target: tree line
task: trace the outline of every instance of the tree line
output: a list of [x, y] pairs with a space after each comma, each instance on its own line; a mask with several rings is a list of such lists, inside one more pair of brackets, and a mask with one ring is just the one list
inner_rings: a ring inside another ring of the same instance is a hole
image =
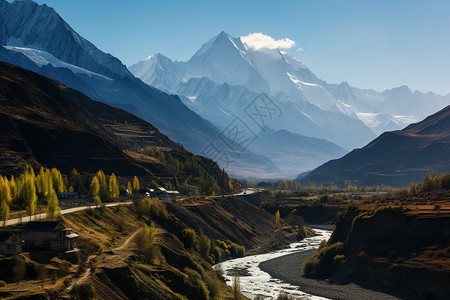
[[130, 198], [134, 192], [139, 191], [140, 187], [139, 179], [135, 176], [132, 181], [127, 183], [127, 186], [120, 186], [116, 175], [113, 173], [107, 177], [103, 171], [99, 170], [92, 178], [90, 182], [75, 169], [70, 172], [69, 176], [64, 175], [56, 168], [47, 168], [41, 167], [37, 175], [32, 167], [27, 165], [22, 173], [17, 177], [12, 176], [9, 178], [0, 174], [0, 219], [5, 227], [10, 215], [10, 210], [25, 210], [30, 217], [35, 214], [38, 205], [46, 205], [48, 219], [53, 220], [57, 219], [61, 211], [57, 194], [68, 192], [76, 192], [80, 195], [91, 195], [96, 205], [101, 205], [102, 202], [108, 202], [118, 198], [120, 194], [120, 189], [126, 190]]

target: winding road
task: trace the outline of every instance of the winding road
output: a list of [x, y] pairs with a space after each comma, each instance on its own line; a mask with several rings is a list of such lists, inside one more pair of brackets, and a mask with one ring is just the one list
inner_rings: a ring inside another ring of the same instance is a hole
[[[31, 218], [28, 216], [20, 218], [11, 219], [6, 222], [7, 227], [8, 226], [17, 225], [19, 224], [29, 222], [27, 221], [40, 220], [44, 219], [47, 217], [47, 213], [42, 213], [40, 214], [32, 215]], [[98, 206], [92, 205], [88, 205], [90, 206], [83, 206], [77, 207], [61, 210], [61, 215], [69, 214], [72, 213], [88, 209], [93, 209], [97, 207]], [[125, 202], [119, 202], [109, 203], [105, 204], [105, 207], [112, 207], [120, 205], [129, 205], [134, 203], [131, 201], [127, 201]]]

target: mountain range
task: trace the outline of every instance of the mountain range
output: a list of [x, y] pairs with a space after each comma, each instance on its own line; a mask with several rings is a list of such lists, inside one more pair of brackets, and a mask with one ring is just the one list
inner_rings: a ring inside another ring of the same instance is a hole
[[[58, 80], [68, 86], [78, 90], [91, 98], [126, 110], [150, 122], [177, 143], [182, 143], [189, 151], [211, 157], [233, 157], [224, 161], [218, 160], [222, 167], [235, 174], [251, 176], [262, 174], [266, 176], [276, 176], [278, 167], [266, 157], [261, 156], [244, 149], [237, 155], [228, 145], [232, 143], [220, 130], [184, 105], [177, 96], [168, 94], [146, 84], [134, 77], [118, 59], [109, 54], [104, 53], [78, 34], [51, 8], [46, 5], [39, 5], [32, 1], [15, 1], [11, 3], [4, 0], [0, 0], [0, 46], [0, 60], [34, 71]], [[211, 145], [221, 153], [218, 154], [206, 151]]]
[[450, 104], [450, 95], [442, 96], [430, 93], [413, 92], [406, 86], [380, 92], [355, 88], [344, 82], [340, 84], [330, 84], [320, 79], [304, 64], [285, 51], [278, 49], [259, 48], [255, 49], [241, 38], [235, 38], [223, 31], [206, 43], [186, 62], [173, 61], [160, 53], [152, 55], [147, 59], [129, 67], [130, 71], [145, 82], [166, 91], [178, 94], [186, 105], [199, 114], [222, 128], [227, 125], [234, 116], [240, 115], [247, 105], [261, 93], [266, 93], [280, 109], [282, 116], [265, 125], [276, 130], [284, 129], [296, 133], [329, 140], [346, 149], [351, 149], [362, 146], [383, 132], [400, 129], [414, 122], [418, 121]]
[[312, 169], [329, 160], [339, 158], [349, 150], [363, 146], [383, 132], [400, 129], [450, 104], [450, 95], [442, 96], [431, 93], [412, 92], [407, 86], [381, 92], [354, 88], [346, 83], [330, 84], [319, 78], [304, 64], [285, 51], [278, 49], [254, 48], [243, 39], [221, 32], [206, 43], [186, 62], [174, 61], [158, 53], [128, 68], [117, 58], [100, 50], [73, 30], [52, 8], [29, 1], [13, 1], [0, 0], [0, 60], [10, 63], [55, 79], [95, 100], [123, 109], [149, 122], [174, 141], [185, 146], [188, 151], [215, 159], [220, 166], [235, 176], [268, 177], [292, 177], [301, 172]]
[[428, 174], [448, 172], [450, 168], [450, 105], [420, 122], [410, 125], [402, 130], [383, 133], [376, 139], [361, 149], [355, 149], [340, 159], [332, 160], [315, 169], [308, 174], [304, 174], [297, 179], [305, 185], [310, 182], [327, 185], [335, 184], [340, 185], [354, 184], [359, 185], [374, 185], [409, 186], [412, 181], [421, 182], [424, 176]]

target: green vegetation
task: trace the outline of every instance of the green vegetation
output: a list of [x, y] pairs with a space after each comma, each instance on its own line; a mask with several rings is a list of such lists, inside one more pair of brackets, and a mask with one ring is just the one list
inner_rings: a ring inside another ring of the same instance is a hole
[[[178, 170], [182, 171], [188, 175], [192, 176], [193, 181], [197, 181], [197, 185], [200, 189], [200, 193], [204, 195], [216, 195], [222, 192], [229, 193], [233, 191], [233, 185], [225, 170], [218, 168], [216, 164], [209, 159], [198, 157], [186, 157], [177, 151], [165, 151], [152, 149], [151, 147], [146, 147], [138, 150], [138, 152], [154, 157]], [[183, 190], [189, 190], [189, 186], [177, 186], [176, 188]], [[170, 181], [168, 184], [170, 190], [173, 187]], [[179, 184], [175, 182], [174, 184]]]
[[345, 262], [345, 258], [343, 254], [343, 243], [339, 242], [329, 245], [324, 241], [323, 241], [320, 246], [315, 255], [311, 257], [306, 260], [303, 266], [303, 273], [308, 276], [319, 277], [324, 277], [329, 275], [340, 265]]
[[186, 248], [193, 248], [197, 243], [197, 237], [195, 231], [189, 228], [186, 228], [182, 230], [182, 235], [181, 239], [184, 244]]

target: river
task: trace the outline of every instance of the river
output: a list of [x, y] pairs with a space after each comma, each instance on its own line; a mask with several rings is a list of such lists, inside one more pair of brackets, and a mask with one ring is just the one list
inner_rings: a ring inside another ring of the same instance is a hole
[[290, 244], [288, 248], [264, 254], [247, 256], [240, 258], [230, 260], [217, 264], [212, 267], [216, 270], [222, 270], [228, 285], [232, 286], [233, 274], [237, 271], [240, 275], [240, 280], [241, 292], [246, 296], [253, 300], [256, 296], [261, 296], [265, 299], [276, 299], [279, 294], [283, 293], [300, 296], [304, 299], [326, 299], [326, 298], [310, 295], [301, 291], [300, 287], [285, 283], [278, 279], [273, 278], [267, 273], [260, 270], [258, 265], [262, 262], [285, 255], [317, 248], [320, 244], [322, 240], [328, 240], [333, 232], [331, 231], [319, 229], [315, 229], [316, 235], [298, 242]]

